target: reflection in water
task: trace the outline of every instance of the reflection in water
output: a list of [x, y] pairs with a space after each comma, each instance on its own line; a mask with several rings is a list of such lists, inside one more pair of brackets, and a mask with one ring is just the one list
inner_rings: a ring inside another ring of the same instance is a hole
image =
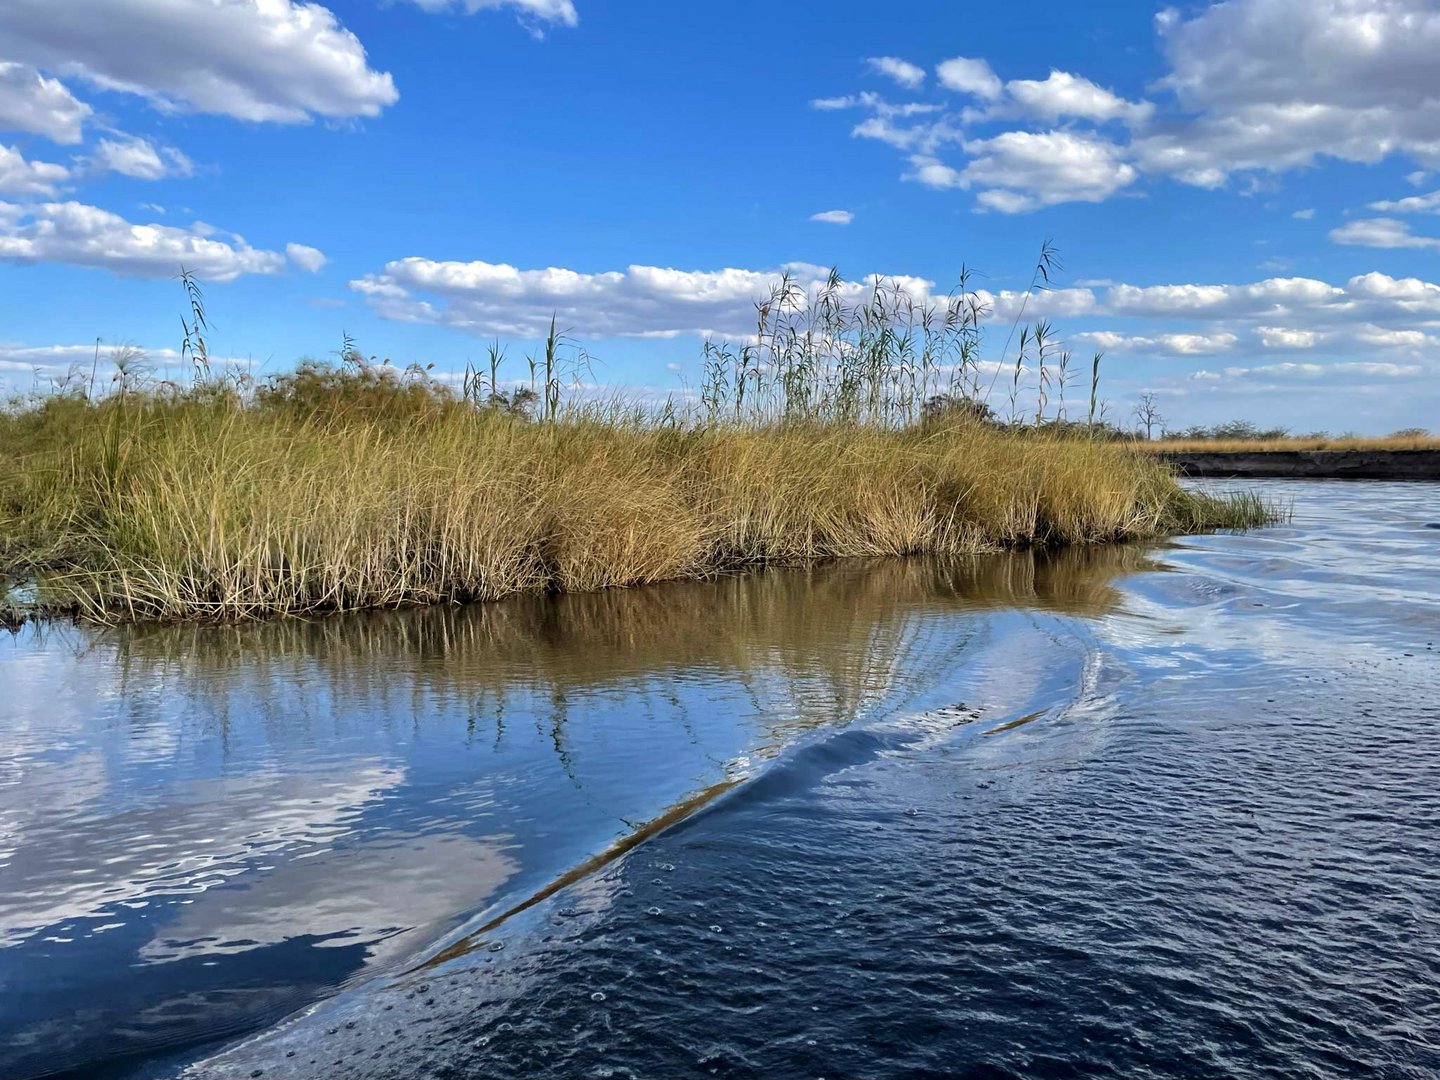
[[0, 1074], [22, 1078], [66, 1069], [111, 1071], [122, 1057], [233, 1034], [270, 1021], [353, 980], [422, 958], [444, 940], [453, 948], [595, 866], [740, 780], [807, 730], [944, 701], [947, 680], [1027, 609], [1094, 616], [1117, 604], [1114, 577], [1146, 565], [1141, 549], [1114, 547], [984, 558], [948, 566], [928, 560], [861, 562], [627, 591], [231, 627], [29, 628], [0, 645], [0, 719], [7, 737], [0, 790]]
[[[1440, 763], [1440, 576], [1432, 485], [1297, 484], [1294, 522], [1257, 533], [1180, 538], [1164, 550], [1168, 571], [1125, 578], [1122, 606], [1096, 618], [962, 607], [933, 594], [880, 621], [897, 633], [834, 640], [904, 642], [875, 661], [899, 688], [940, 670], [931, 690], [889, 691], [878, 708], [791, 745], [779, 760], [622, 858], [502, 923], [471, 924], [478, 935], [425, 966], [367, 982], [246, 1043], [192, 1063], [186, 1080], [224, 1080], [262, 1067], [266, 1080], [378, 1080], [416, 1076], [1077, 1076], [1318, 1078], [1360, 1076], [1427, 1080], [1440, 1075], [1440, 860], [1435, 851]], [[963, 661], [943, 671], [944, 642], [964, 640]]]
[[114, 644], [122, 678], [172, 672], [192, 681], [198, 693], [229, 689], [229, 678], [261, 663], [325, 685], [329, 692], [392, 703], [416, 694], [465, 696], [544, 691], [562, 709], [569, 693], [695, 667], [738, 672], [779, 667], [798, 677], [826, 679], [841, 713], [859, 704], [858, 691], [871, 683], [852, 664], [896, 661], [906, 615], [952, 609], [1034, 608], [1079, 615], [1101, 614], [1119, 601], [1112, 581], [1119, 575], [1153, 567], [1140, 547], [1107, 546], [981, 557], [952, 564], [931, 560], [852, 560], [840, 564], [625, 590], [516, 599], [461, 607], [433, 607], [310, 621], [282, 620], [222, 627], [142, 626], [99, 633]]

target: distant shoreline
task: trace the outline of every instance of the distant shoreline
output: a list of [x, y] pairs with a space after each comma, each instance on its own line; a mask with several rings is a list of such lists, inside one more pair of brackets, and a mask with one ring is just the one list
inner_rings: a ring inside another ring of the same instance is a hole
[[1440, 450], [1416, 449], [1412, 450], [1341, 450], [1161, 451], [1157, 455], [1176, 466], [1183, 476], [1206, 478], [1314, 478], [1370, 480], [1440, 480]]

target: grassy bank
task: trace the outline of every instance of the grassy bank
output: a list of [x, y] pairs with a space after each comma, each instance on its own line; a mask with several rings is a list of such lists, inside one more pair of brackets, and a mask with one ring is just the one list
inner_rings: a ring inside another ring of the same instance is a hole
[[[368, 363], [346, 338], [338, 368], [310, 364], [258, 383], [242, 372], [212, 372], [201, 333], [207, 326], [198, 290], [185, 278], [191, 310], [184, 352], [196, 361], [195, 381], [147, 385], [127, 358], [108, 390], [79, 374], [61, 387], [0, 409], [0, 575], [31, 581], [44, 607], [106, 621], [251, 617], [491, 599], [533, 591], [584, 591], [833, 558], [919, 554], [958, 556], [1007, 548], [1096, 543], [1263, 522], [1268, 511], [1253, 498], [1216, 499], [1179, 488], [1166, 465], [1102, 437], [1097, 418], [1099, 356], [1088, 364], [1083, 423], [1066, 419], [1066, 392], [1080, 373], [1044, 323], [1011, 333], [1017, 348], [999, 366], [979, 362], [982, 303], [964, 282], [944, 299], [923, 302], [884, 279], [850, 284], [835, 274], [802, 287], [787, 276], [757, 308], [756, 330], [743, 345], [705, 344], [703, 384], [693, 397], [648, 408], [565, 399], [588, 359], [555, 330], [528, 364], [529, 383], [501, 378], [502, 350], [456, 385]], [[1047, 279], [1053, 253], [1045, 247], [1035, 283]], [[1005, 414], [987, 404], [997, 387]]]
[[1164, 467], [1116, 445], [955, 420], [900, 428], [821, 422], [755, 427], [668, 424], [643, 417], [576, 413], [545, 423], [430, 393], [380, 410], [306, 411], [218, 394], [169, 398], [129, 395], [95, 403], [58, 398], [5, 418], [0, 524], [4, 560], [13, 571], [36, 577], [45, 603], [104, 621], [254, 616], [486, 599], [535, 590], [587, 590], [706, 575], [758, 565], [864, 555], [966, 554], [1013, 546], [1090, 543], [1257, 522], [1263, 510], [1245, 500], [1222, 502], [1180, 490]]
[[1214, 438], [1198, 439], [1166, 438], [1148, 442], [1142, 440], [1136, 444], [1140, 449], [1155, 452], [1245, 452], [1370, 450], [1377, 451], [1440, 450], [1440, 437], [1425, 433], [1374, 437], [1352, 436], [1337, 437], [1323, 436], [1294, 436], [1260, 439], [1234, 439]]

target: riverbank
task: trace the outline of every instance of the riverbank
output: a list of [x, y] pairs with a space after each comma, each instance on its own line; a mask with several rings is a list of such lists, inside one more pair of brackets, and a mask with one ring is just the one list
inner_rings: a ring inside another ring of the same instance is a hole
[[856, 556], [963, 555], [1014, 548], [1100, 543], [1263, 523], [1270, 512], [1253, 497], [1217, 498], [1180, 488], [1168, 465], [1115, 444], [955, 419], [900, 426], [827, 421], [738, 425], [688, 423], [615, 408], [571, 411], [545, 420], [470, 404], [437, 391], [382, 390], [374, 397], [247, 399], [223, 392], [50, 399], [6, 417], [0, 476], [0, 567], [33, 583], [38, 608], [106, 622], [247, 618], [495, 599], [523, 592], [576, 592]]
[[1401, 480], [1440, 480], [1440, 449], [1271, 450], [1206, 450], [1158, 451], [1157, 456], [1175, 466], [1183, 475], [1204, 478], [1291, 478]]

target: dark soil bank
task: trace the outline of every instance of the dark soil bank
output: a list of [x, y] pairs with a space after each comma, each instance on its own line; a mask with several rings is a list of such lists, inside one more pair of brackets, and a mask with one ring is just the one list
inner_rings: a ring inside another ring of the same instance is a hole
[[1440, 480], [1440, 450], [1326, 450], [1322, 451], [1272, 451], [1168, 452], [1161, 456], [1176, 464], [1184, 475], [1195, 477], [1253, 477], [1410, 480]]

